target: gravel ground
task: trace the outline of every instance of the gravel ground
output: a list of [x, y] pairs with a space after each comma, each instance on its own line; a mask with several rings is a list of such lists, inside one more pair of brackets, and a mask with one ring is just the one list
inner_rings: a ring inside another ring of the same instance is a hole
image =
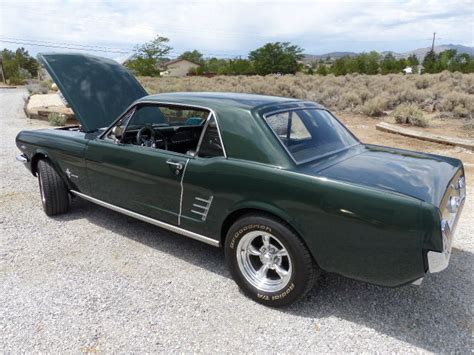
[[[266, 308], [251, 301], [241, 294], [226, 269], [222, 251], [80, 200], [75, 200], [70, 214], [50, 219], [42, 212], [36, 179], [19, 163], [15, 162], [16, 148], [13, 140], [19, 130], [38, 128], [46, 124], [25, 119], [22, 109], [24, 90], [0, 89], [0, 141], [1, 145], [0, 190], [0, 225], [1, 237], [0, 260], [0, 353], [13, 353], [40, 351], [59, 352], [153, 352], [157, 351], [242, 352], [453, 352], [471, 353], [472, 347], [473, 243], [474, 219], [472, 199], [468, 201], [458, 228], [450, 266], [444, 272], [428, 276], [421, 287], [411, 286], [394, 289], [381, 288], [334, 275], [325, 275], [305, 299], [287, 309], [278, 310]], [[471, 184], [468, 192], [474, 192]]]

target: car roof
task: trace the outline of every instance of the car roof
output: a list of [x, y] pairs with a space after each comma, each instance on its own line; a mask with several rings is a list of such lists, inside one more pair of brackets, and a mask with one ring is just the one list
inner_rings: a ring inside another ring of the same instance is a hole
[[301, 100], [290, 98], [264, 95], [228, 92], [173, 92], [146, 96], [136, 101], [139, 102], [164, 102], [202, 106], [218, 111], [221, 108], [225, 107], [228, 109], [232, 107], [247, 110], [251, 110], [258, 107], [276, 104], [301, 102]]

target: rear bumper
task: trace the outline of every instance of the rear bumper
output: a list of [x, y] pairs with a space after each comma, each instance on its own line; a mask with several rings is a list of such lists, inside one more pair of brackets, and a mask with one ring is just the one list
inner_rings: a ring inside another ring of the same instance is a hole
[[449, 223], [446, 219], [442, 229], [443, 241], [443, 251], [439, 252], [429, 251], [427, 254], [428, 265], [430, 273], [436, 273], [442, 271], [448, 267], [451, 254], [452, 247], [452, 243], [454, 238], [455, 230], [464, 206], [466, 196], [466, 192], [465, 187], [459, 192], [460, 200], [459, 207], [454, 216]]

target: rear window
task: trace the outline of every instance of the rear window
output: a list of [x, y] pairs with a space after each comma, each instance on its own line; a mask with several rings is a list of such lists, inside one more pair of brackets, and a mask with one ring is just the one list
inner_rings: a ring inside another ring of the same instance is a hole
[[324, 155], [345, 149], [358, 143], [357, 139], [336, 119], [327, 110], [315, 109], [299, 109], [266, 115], [265, 119], [270, 127], [281, 142], [297, 163], [303, 163]]

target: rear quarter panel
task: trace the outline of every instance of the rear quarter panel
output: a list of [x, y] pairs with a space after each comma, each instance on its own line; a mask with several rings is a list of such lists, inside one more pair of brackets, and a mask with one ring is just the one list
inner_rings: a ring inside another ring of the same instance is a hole
[[392, 193], [384, 193], [377, 190], [301, 174], [267, 165], [232, 159], [209, 159], [205, 164], [211, 164], [212, 176], [203, 172], [209, 169], [191, 169], [187, 171], [184, 186], [183, 212], [185, 213], [195, 195], [208, 195], [211, 190], [215, 197], [206, 222], [185, 220], [186, 227], [210, 236], [219, 236], [225, 217], [240, 209], [256, 209], [270, 212], [290, 224], [298, 233], [307, 245], [316, 261], [324, 270], [341, 274], [345, 276], [387, 286], [401, 285], [423, 276], [425, 271], [423, 252], [423, 241], [424, 220], [422, 214], [421, 202], [415, 199]]

